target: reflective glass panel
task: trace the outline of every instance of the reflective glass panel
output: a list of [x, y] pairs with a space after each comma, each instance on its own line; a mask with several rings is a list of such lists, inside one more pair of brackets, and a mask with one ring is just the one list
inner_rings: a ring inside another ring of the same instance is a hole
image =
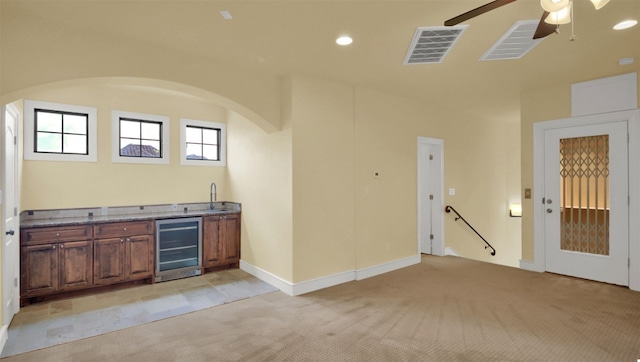
[[571, 251], [594, 254], [609, 255], [609, 135], [604, 135], [562, 139], [560, 141], [560, 166], [561, 228], [561, 249]]

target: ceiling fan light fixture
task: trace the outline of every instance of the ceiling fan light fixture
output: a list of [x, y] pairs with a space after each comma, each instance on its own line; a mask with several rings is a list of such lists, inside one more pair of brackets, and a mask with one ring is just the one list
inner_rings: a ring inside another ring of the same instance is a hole
[[610, 0], [591, 0], [596, 10], [598, 10], [605, 6], [609, 1]]
[[544, 21], [549, 24], [558, 25], [567, 24], [571, 22], [571, 3], [568, 6], [556, 12], [552, 12], [546, 17]]
[[564, 8], [566, 8], [569, 4], [570, 0], [541, 0], [540, 3], [541, 3], [541, 7], [546, 11], [551, 13], [559, 11]]

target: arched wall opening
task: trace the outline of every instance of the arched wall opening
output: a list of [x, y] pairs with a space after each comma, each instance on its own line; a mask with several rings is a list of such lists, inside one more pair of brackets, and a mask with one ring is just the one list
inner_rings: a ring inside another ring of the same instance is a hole
[[[278, 127], [248, 107], [224, 96], [201, 88], [165, 80], [130, 77], [99, 77], [76, 79], [49, 83], [23, 89], [0, 96], [0, 104], [15, 103], [21, 111], [24, 99], [94, 107], [98, 110], [97, 162], [64, 162], [23, 160], [24, 126], [20, 124], [20, 211], [70, 208], [150, 205], [209, 201], [209, 184], [216, 181], [219, 201], [242, 202], [242, 260], [291, 280], [291, 230], [292, 226], [291, 127], [285, 122]], [[162, 165], [128, 164], [112, 162], [111, 153], [112, 124], [111, 114], [113, 110], [165, 116], [170, 118], [170, 163]], [[227, 166], [221, 167], [184, 166], [180, 164], [179, 122], [181, 118], [227, 123]]]
[[25, 88], [0, 96], [0, 103], [4, 105], [21, 99], [28, 98], [30, 94], [35, 94], [47, 91], [84, 86], [96, 86], [100, 85], [142, 90], [152, 93], [170, 95], [193, 98], [212, 103], [225, 108], [230, 112], [234, 112], [252, 122], [269, 134], [279, 129], [279, 120], [268, 120], [248, 107], [222, 95], [200, 88], [181, 83], [157, 79], [134, 77], [96, 77], [94, 78], [83, 78], [54, 82]]

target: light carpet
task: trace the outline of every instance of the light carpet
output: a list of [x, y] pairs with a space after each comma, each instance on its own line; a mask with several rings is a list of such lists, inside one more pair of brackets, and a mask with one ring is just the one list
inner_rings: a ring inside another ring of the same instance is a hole
[[627, 288], [546, 273], [537, 273], [459, 258], [423, 256], [422, 263], [393, 272], [295, 297], [275, 292], [127, 329], [10, 357], [6, 361], [301, 361], [635, 361], [640, 358], [640, 294]]

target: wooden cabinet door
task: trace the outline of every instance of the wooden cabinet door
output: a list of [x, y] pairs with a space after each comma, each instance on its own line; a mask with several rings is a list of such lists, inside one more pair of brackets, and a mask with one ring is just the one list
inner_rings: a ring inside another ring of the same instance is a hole
[[126, 257], [125, 264], [125, 278], [129, 280], [145, 279], [152, 276], [154, 272], [154, 238], [150, 235], [142, 235], [138, 236], [133, 236], [126, 239], [126, 248], [125, 253]]
[[124, 280], [125, 276], [125, 238], [109, 238], [107, 239], [97, 239], [94, 243], [94, 284], [101, 285], [115, 283]]
[[58, 248], [57, 244], [41, 244], [43, 245], [25, 246], [21, 248], [21, 296], [26, 297], [44, 295], [56, 292], [59, 288]]
[[220, 235], [219, 230], [221, 222], [221, 218], [218, 216], [207, 216], [203, 218], [203, 226], [202, 249], [202, 264], [204, 268], [223, 265], [220, 242]]
[[231, 263], [238, 262], [240, 258], [240, 214], [231, 214], [229, 215], [224, 215], [220, 227], [220, 238], [221, 240], [223, 263]]
[[59, 265], [60, 281], [59, 290], [71, 290], [87, 288], [93, 285], [93, 243], [86, 240], [84, 241], [79, 241], [60, 243], [58, 244], [60, 261]]

